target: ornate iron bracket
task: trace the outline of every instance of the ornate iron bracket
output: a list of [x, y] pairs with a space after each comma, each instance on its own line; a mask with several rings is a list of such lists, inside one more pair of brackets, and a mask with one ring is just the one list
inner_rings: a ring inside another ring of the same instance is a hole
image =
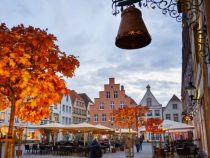
[[203, 7], [203, 0], [197, 0], [199, 1], [191, 0], [112, 0], [112, 3], [113, 15], [117, 16], [116, 15], [123, 11], [124, 7], [127, 7], [133, 5], [138, 4], [141, 9], [142, 5], [144, 7], [155, 9], [156, 8], [160, 9], [164, 15], [169, 14], [171, 18], [175, 18], [177, 22], [182, 22], [183, 18], [187, 21], [186, 25], [194, 31], [198, 36], [197, 40], [198, 46], [198, 53], [203, 57], [204, 61], [204, 63], [209, 64], [210, 64], [210, 51], [208, 43], [206, 27], [205, 25], [201, 26], [199, 26], [199, 20], [203, 17], [199, 15], [204, 15], [203, 10], [200, 8]]

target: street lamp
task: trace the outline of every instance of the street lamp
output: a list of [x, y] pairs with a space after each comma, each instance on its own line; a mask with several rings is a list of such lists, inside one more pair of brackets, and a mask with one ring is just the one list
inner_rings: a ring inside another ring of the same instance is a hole
[[193, 85], [191, 81], [190, 81], [188, 86], [185, 88], [188, 94], [191, 99], [191, 101], [195, 101], [193, 100], [198, 101], [201, 99], [197, 99], [197, 90], [195, 86]]

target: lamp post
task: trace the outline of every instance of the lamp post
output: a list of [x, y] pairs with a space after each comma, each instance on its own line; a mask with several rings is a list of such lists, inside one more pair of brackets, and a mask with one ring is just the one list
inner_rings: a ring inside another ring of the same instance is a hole
[[190, 80], [189, 84], [185, 89], [187, 92], [192, 102], [193, 101], [198, 101], [201, 99], [197, 99], [197, 90], [195, 86], [193, 85], [191, 81]]

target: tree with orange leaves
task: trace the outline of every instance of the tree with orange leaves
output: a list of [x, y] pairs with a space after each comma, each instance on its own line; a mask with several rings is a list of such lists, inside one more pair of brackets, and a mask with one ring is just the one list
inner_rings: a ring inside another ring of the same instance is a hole
[[[149, 110], [150, 109], [146, 106], [134, 106], [132, 107], [126, 106], [123, 108], [118, 108], [118, 109], [113, 111], [114, 123], [116, 125], [120, 127], [121, 128], [127, 127], [129, 129], [129, 133], [130, 135], [130, 130], [132, 127], [136, 127], [138, 133], [138, 127], [140, 127], [143, 123], [145, 121], [144, 117], [145, 115]], [[131, 137], [129, 135], [127, 142], [126, 142], [128, 150], [127, 151], [129, 156], [131, 156], [133, 152], [132, 153], [133, 140], [129, 138]]]
[[[8, 138], [12, 138], [14, 119], [14, 115], [18, 116], [22, 120], [37, 123], [44, 117], [49, 117], [49, 106], [60, 102], [62, 95], [67, 95], [69, 91], [65, 84], [64, 77], [73, 77], [75, 69], [79, 66], [79, 62], [74, 55], [66, 55], [65, 52], [60, 51], [59, 47], [55, 44], [56, 38], [55, 36], [46, 32], [48, 30], [42, 30], [31, 26], [27, 27], [20, 25], [13, 27], [10, 30], [5, 24], [1, 24], [0, 27], [0, 99], [0, 110], [3, 110], [9, 107], [11, 107], [10, 121], [9, 122]], [[10, 158], [9, 152], [5, 152], [5, 157]], [[8, 143], [5, 148], [12, 148]]]
[[132, 107], [126, 106], [123, 108], [119, 108], [113, 111], [114, 123], [116, 125], [120, 127], [121, 128], [127, 127], [129, 129], [133, 128], [131, 127], [136, 127], [137, 130], [138, 128], [138, 127], [142, 126], [143, 122], [144, 122], [144, 118], [145, 114], [149, 111], [149, 108], [146, 106], [134, 106]]
[[147, 119], [145, 127], [146, 131], [149, 132], [153, 133], [157, 132], [160, 127], [160, 124], [164, 121], [159, 118], [150, 118], [148, 119]]
[[164, 131], [160, 126], [162, 123], [164, 121], [159, 118], [150, 118], [148, 119], [147, 119], [145, 127], [146, 131], [152, 133], [152, 139], [153, 141], [154, 134], [160, 134], [164, 133]]

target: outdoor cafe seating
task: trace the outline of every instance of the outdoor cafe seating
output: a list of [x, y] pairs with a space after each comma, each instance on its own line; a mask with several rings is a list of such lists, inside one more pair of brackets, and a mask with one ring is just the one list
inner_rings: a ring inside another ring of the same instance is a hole
[[179, 140], [181, 141], [176, 141], [170, 144], [165, 144], [165, 146], [163, 148], [154, 146], [153, 148], [154, 158], [167, 158], [176, 157], [175, 155], [179, 156], [181, 158], [199, 157], [199, 149], [192, 141], [184, 140]]
[[[26, 144], [24, 145], [26, 153], [24, 154], [39, 154], [43, 155], [47, 154], [60, 155], [71, 155], [86, 156], [86, 158], [89, 154], [89, 149], [88, 145], [84, 146], [84, 144], [82, 141], [78, 141], [76, 142], [58, 142], [54, 144], [52, 143], [48, 143], [30, 144]], [[104, 153], [108, 151], [110, 147], [106, 142], [102, 142], [100, 143], [102, 152]]]

